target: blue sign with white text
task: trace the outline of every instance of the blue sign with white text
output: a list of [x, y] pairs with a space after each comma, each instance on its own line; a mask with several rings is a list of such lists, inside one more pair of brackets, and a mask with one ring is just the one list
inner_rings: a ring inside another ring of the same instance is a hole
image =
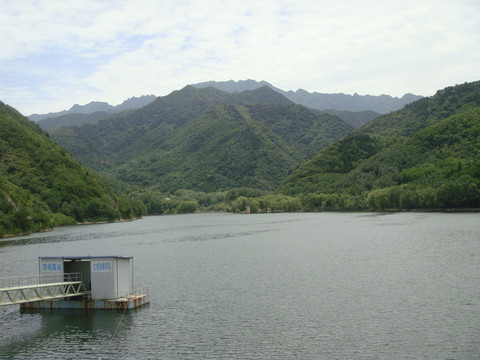
[[43, 272], [61, 272], [63, 271], [63, 267], [62, 264], [58, 263], [44, 263], [43, 262], [42, 267]]
[[106, 261], [108, 262], [98, 262], [92, 263], [92, 272], [110, 272], [112, 269], [112, 262]]

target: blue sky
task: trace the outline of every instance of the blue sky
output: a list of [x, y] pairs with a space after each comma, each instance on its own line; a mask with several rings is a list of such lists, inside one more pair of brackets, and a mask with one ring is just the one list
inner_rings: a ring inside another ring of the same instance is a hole
[[480, 1], [476, 0], [334, 0], [297, 0], [293, 1], [273, 0], [164, 0], [160, 1], [86, 0], [0, 0], [0, 100], [16, 108], [25, 115], [58, 111], [93, 101], [105, 101], [115, 105], [130, 97], [153, 94], [161, 97], [188, 84], [212, 80], [265, 80], [284, 90], [304, 89], [311, 92], [361, 94], [401, 96], [408, 92], [427, 96], [444, 87], [480, 79]]

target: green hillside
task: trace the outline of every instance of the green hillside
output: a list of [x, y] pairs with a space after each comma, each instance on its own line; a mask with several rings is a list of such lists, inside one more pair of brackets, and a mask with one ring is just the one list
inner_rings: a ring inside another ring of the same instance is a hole
[[480, 206], [480, 81], [443, 89], [430, 98], [422, 99], [400, 110], [373, 120], [341, 140], [322, 150], [303, 166], [290, 175], [278, 189], [281, 194], [301, 196], [306, 209], [369, 209], [374, 210], [389, 209], [476, 208]]
[[354, 128], [358, 128], [372, 120], [380, 116], [381, 114], [368, 110], [364, 111], [355, 112], [335, 110], [329, 109], [331, 110], [325, 110], [323, 111], [333, 115], [337, 116], [343, 120], [348, 124], [352, 125]]
[[299, 161], [297, 152], [289, 146], [285, 140], [269, 130], [259, 122], [251, 119], [246, 108], [239, 105], [218, 105], [209, 109], [195, 120], [176, 131], [162, 146], [164, 151], [155, 156], [144, 157], [128, 163], [118, 169], [117, 176], [128, 183], [150, 186], [167, 193], [179, 189], [192, 189], [209, 192], [241, 186], [264, 189], [273, 189], [285, 176], [287, 171]]
[[0, 102], [0, 236], [48, 229], [58, 225], [77, 222], [113, 220], [141, 215], [142, 208], [141, 204], [118, 198], [99, 178], [73, 158], [61, 147], [49, 138], [48, 134], [14, 109]]
[[187, 86], [181, 90], [175, 91], [164, 97], [160, 97], [150, 104], [136, 111], [129, 113], [123, 113], [101, 120], [94, 124], [88, 124], [83, 126], [70, 128], [62, 127], [51, 132], [51, 137], [68, 149], [73, 156], [84, 164], [100, 171], [115, 167], [138, 156], [145, 155], [168, 139], [171, 132], [189, 122], [211, 106], [231, 102], [231, 95], [216, 89], [210, 88], [199, 91], [191, 86]]
[[476, 106], [480, 106], [480, 81], [449, 87], [439, 91], [433, 96], [428, 98], [424, 98], [407, 105], [402, 109], [377, 118], [368, 123], [357, 131], [363, 134], [375, 134], [379, 136], [410, 136], [416, 132], [424, 128], [450, 116], [461, 113]]
[[336, 116], [315, 111], [293, 103], [280, 94], [267, 87], [236, 94], [231, 94], [212, 88], [196, 89], [190, 85], [167, 96], [159, 98], [149, 105], [135, 112], [113, 116], [98, 122], [80, 127], [57, 129], [51, 133], [53, 138], [68, 149], [77, 159], [104, 174], [138, 188], [172, 193], [180, 189], [187, 189], [208, 192], [240, 187], [245, 187], [274, 190], [292, 169], [313, 154], [354, 129]]

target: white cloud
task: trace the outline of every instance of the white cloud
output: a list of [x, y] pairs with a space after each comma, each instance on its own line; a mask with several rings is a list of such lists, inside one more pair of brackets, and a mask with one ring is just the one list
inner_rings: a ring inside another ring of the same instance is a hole
[[211, 80], [247, 79], [265, 80], [285, 90], [301, 88], [311, 91], [402, 95], [406, 91], [430, 96], [441, 87], [479, 79], [480, 41], [479, 2], [462, 0], [456, 2], [431, 0], [417, 1], [346, 0], [330, 1], [315, 0], [277, 1], [273, 0], [134, 1], [20, 1], [0, 0], [0, 75], [4, 81], [0, 88], [0, 99], [16, 107], [24, 113], [56, 111], [93, 100], [101, 100], [116, 104], [129, 97], [147, 94], [165, 95], [190, 83]]

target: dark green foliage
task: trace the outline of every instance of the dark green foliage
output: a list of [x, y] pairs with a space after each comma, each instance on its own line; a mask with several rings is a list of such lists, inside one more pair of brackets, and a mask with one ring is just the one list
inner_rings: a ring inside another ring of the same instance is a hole
[[382, 114], [369, 110], [354, 112], [350, 111], [330, 110], [324, 110], [324, 112], [337, 116], [348, 124], [354, 127], [354, 128], [358, 128], [372, 120], [380, 116]]
[[83, 221], [115, 220], [126, 214], [142, 215], [137, 206], [131, 206], [124, 201], [122, 209], [119, 205], [120, 199], [95, 175], [76, 161], [62, 148], [51, 140], [47, 133], [12, 108], [0, 103], [0, 206], [0, 235], [43, 230], [58, 225]]
[[[287, 173], [288, 169], [294, 165], [297, 160], [290, 153], [295, 153], [283, 140], [260, 124], [251, 120], [243, 107], [231, 105], [225, 105], [211, 108], [195, 121], [186, 125], [173, 134], [164, 145], [171, 149], [153, 162], [141, 161], [130, 163], [120, 169], [126, 169], [126, 177], [131, 181], [135, 182], [148, 180], [148, 185], [158, 184], [160, 190], [165, 192], [180, 189], [192, 189], [208, 192], [216, 191], [242, 185], [252, 187], [273, 189]], [[131, 178], [141, 173], [145, 174], [145, 178]], [[165, 164], [172, 164], [171, 169], [164, 169]], [[146, 177], [153, 173], [154, 177]]]
[[198, 205], [196, 202], [192, 201], [183, 201], [179, 203], [180, 204], [176, 207], [175, 212], [177, 214], [184, 214], [193, 213], [197, 210], [198, 206]]
[[305, 157], [309, 157], [334, 141], [339, 139], [353, 130], [353, 127], [340, 120], [336, 116], [325, 113], [315, 112], [303, 106], [292, 104], [287, 106], [283, 105], [256, 103], [247, 107], [250, 117], [262, 123], [272, 131], [279, 135], [293, 147], [300, 151]]
[[258, 197], [262, 195], [262, 191], [258, 189], [248, 188], [235, 188], [227, 191], [225, 195], [225, 200], [226, 202], [230, 202], [236, 199], [241, 196], [246, 197]]
[[[195, 203], [196, 205], [194, 210], [201, 209], [214, 210], [215, 207], [224, 202], [225, 194], [222, 192], [207, 193], [203, 192], [183, 189], [175, 192], [175, 195], [169, 195], [156, 191], [150, 191], [138, 193], [134, 193], [132, 196], [138, 199], [141, 203], [145, 205], [147, 213], [151, 215], [173, 214], [188, 208], [188, 204]], [[187, 204], [182, 205], [185, 201]]]
[[480, 193], [478, 183], [478, 179], [475, 180], [468, 175], [463, 175], [456, 179], [450, 179], [442, 183], [437, 189], [435, 193], [435, 200], [439, 207], [452, 208], [457, 208], [479, 206], [480, 204]]
[[[388, 209], [476, 208], [480, 206], [479, 184], [480, 178], [480, 81], [444, 89], [433, 96], [408, 105], [403, 109], [376, 119], [339, 141], [324, 149], [285, 180], [278, 190], [282, 193], [292, 195], [303, 194], [305, 208], [315, 210], [325, 210], [334, 204], [333, 208], [346, 210], [359, 209], [381, 210]], [[324, 198], [328, 195], [333, 196], [328, 203]], [[346, 196], [351, 198], [345, 203]]]
[[164, 194], [157, 192], [148, 192], [138, 195], [138, 196], [145, 206], [149, 215], [156, 215], [169, 214], [173, 213], [179, 204], [179, 201], [166, 196]]
[[252, 213], [289, 212], [295, 212], [302, 211], [302, 205], [299, 198], [282, 195], [268, 195], [252, 198], [248, 198], [244, 196], [241, 196], [234, 200], [231, 207], [231, 212], [242, 213], [248, 212]]

